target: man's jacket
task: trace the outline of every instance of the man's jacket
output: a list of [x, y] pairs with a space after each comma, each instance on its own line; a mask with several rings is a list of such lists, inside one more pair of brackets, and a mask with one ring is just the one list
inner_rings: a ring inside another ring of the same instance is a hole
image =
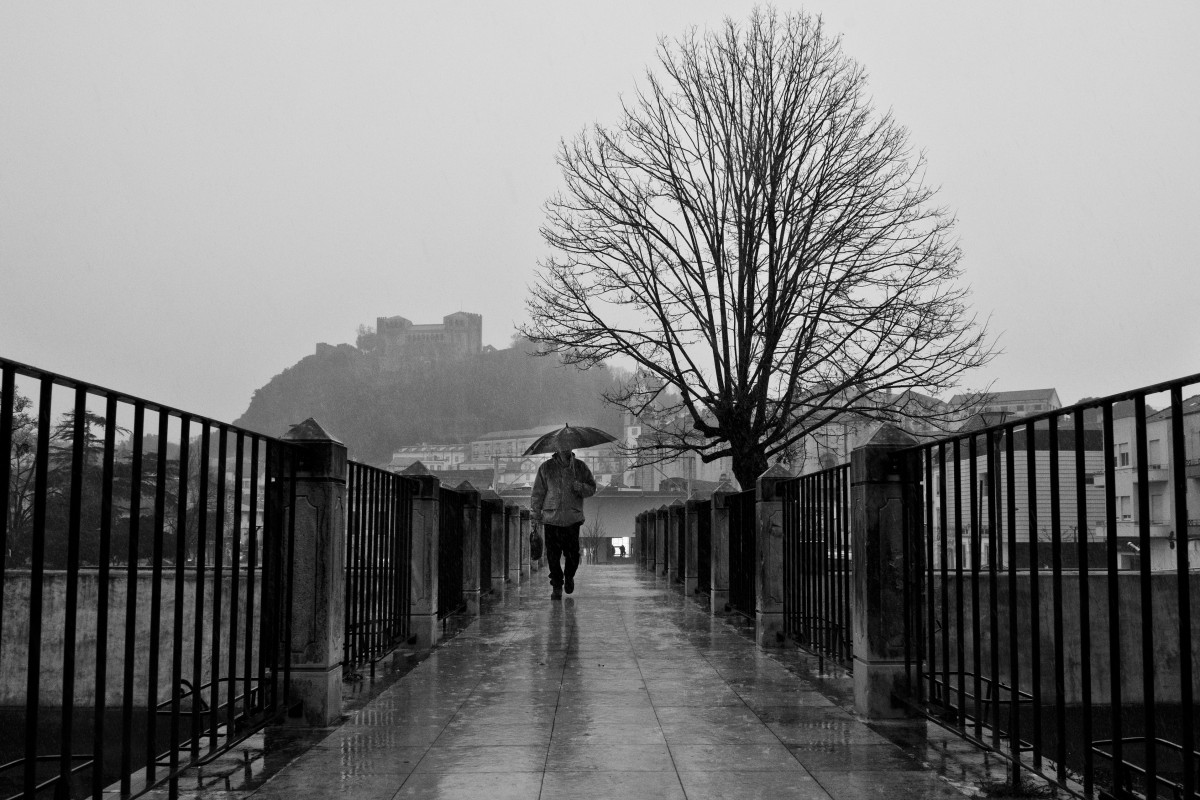
[[542, 523], [558, 526], [567, 526], [583, 522], [583, 499], [596, 493], [596, 484], [593, 476], [586, 464], [573, 456], [565, 465], [556, 456], [552, 456], [539, 467], [531, 494], [531, 507], [535, 515], [541, 514]]

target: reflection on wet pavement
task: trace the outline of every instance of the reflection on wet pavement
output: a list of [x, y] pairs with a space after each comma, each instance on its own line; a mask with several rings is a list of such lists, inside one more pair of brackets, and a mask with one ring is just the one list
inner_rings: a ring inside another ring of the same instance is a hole
[[259, 786], [182, 788], [182, 797], [279, 799], [305, 797], [511, 799], [756, 798], [821, 800], [878, 797], [950, 800], [990, 774], [992, 767], [970, 754], [951, 759], [957, 743], [931, 732], [924, 723], [868, 727], [845, 709], [847, 678], [795, 651], [762, 651], [726, 621], [714, 618], [661, 580], [628, 566], [589, 566], [578, 575], [576, 594], [554, 602], [539, 582], [505, 593], [486, 613], [381, 692], [352, 710], [343, 726], [321, 733], [322, 739]]

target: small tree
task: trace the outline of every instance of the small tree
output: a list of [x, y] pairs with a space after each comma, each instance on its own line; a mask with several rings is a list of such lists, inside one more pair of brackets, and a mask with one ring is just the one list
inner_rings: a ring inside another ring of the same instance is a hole
[[598, 126], [561, 145], [558, 160], [566, 187], [548, 202], [543, 236], [555, 253], [543, 262], [528, 307], [532, 319], [522, 330], [530, 339], [584, 367], [617, 356], [633, 360], [642, 376], [608, 398], [635, 415], [657, 402], [653, 443], [668, 453], [696, 452], [706, 461], [730, 455], [738, 482], [749, 487], [775, 455], [794, 453], [806, 435], [848, 413], [886, 418], [895, 412], [879, 399], [884, 391], [944, 392], [992, 356], [985, 330], [967, 313], [965, 289], [956, 285], [961, 254], [951, 235], [954, 218], [933, 203], [934, 190], [923, 181], [924, 160], [911, 154], [905, 129], [870, 107], [862, 68], [842, 53], [819, 19], [758, 9], [745, 26], [729, 21], [715, 31], [660, 43], [660, 73], [650, 72], [614, 130]]

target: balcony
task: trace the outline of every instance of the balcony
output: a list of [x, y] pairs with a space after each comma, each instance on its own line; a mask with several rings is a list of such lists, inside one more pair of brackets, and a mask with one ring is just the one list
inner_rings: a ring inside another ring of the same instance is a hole
[[1194, 458], [1186, 460], [1185, 473], [1188, 478], [1200, 479], [1200, 458]]

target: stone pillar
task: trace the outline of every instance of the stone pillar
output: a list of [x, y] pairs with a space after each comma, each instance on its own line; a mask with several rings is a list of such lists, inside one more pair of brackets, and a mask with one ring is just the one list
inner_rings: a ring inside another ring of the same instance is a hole
[[505, 566], [505, 525], [503, 501], [495, 491], [490, 489], [481, 492], [481, 535], [487, 537], [490, 544], [491, 571], [490, 576], [491, 588], [493, 592], [502, 590], [507, 576]]
[[655, 574], [665, 576], [669, 568], [669, 540], [668, 509], [667, 505], [662, 505], [655, 511], [656, 549], [656, 563]]
[[[291, 635], [288, 647], [291, 664], [291, 700], [301, 702], [306, 724], [323, 728], [335, 724], [341, 716], [342, 672], [345, 625], [345, 570], [344, 561], [347, 512], [347, 449], [311, 418], [291, 428], [281, 439], [296, 445], [284, 451], [294, 462], [294, 539], [292, 583]], [[276, 483], [286, 506], [291, 493], [292, 470], [288, 468]]]
[[531, 528], [531, 509], [521, 508], [519, 512], [519, 532], [518, 536], [520, 552], [520, 572], [522, 580], [528, 581], [532, 575], [531, 555], [529, 545], [529, 536]]
[[685, 595], [690, 597], [698, 591], [698, 508], [700, 501], [694, 496], [685, 503], [684, 512], [683, 534], [685, 538], [685, 558], [683, 568], [683, 590]]
[[645, 552], [645, 567], [647, 571], [654, 573], [656, 568], [657, 551], [656, 532], [656, 510], [651, 509], [643, 512], [643, 525], [646, 537]]
[[716, 488], [712, 496], [710, 554], [710, 612], [715, 615], [728, 613], [729, 600], [729, 570], [730, 512], [727, 504], [729, 496], [735, 493], [733, 486], [724, 480]]
[[514, 586], [519, 586], [521, 582], [520, 567], [521, 560], [520, 551], [520, 509], [516, 505], [506, 504], [504, 509], [506, 544], [506, 563], [508, 582]]
[[762, 647], [778, 647], [784, 643], [784, 575], [783, 548], [783, 503], [778, 484], [793, 477], [787, 469], [777, 462], [759, 477], [756, 486], [756, 518], [757, 528], [755, 537], [756, 591], [756, 641]]
[[422, 649], [431, 648], [440, 638], [441, 626], [438, 619], [440, 508], [440, 481], [435, 475], [405, 473], [419, 482], [419, 487], [412, 499], [412, 542], [410, 576], [410, 616], [415, 645]]
[[480, 494], [469, 481], [464, 481], [455, 488], [463, 497], [463, 536], [462, 589], [467, 615], [477, 616], [480, 612], [481, 586], [481, 550], [482, 544], [481, 503]]
[[871, 720], [906, 716], [905, 707], [893, 699], [905, 682], [904, 643], [904, 586], [907, 578], [923, 569], [923, 555], [919, 536], [914, 536], [906, 553], [903, 534], [906, 518], [912, 532], [921, 530], [922, 500], [918, 483], [919, 463], [915, 454], [903, 452], [917, 443], [911, 435], [891, 425], [885, 425], [864, 445], [851, 453], [851, 501], [853, 580], [853, 681], [856, 712]]
[[680, 543], [684, 535], [683, 526], [683, 519], [684, 505], [681, 500], [677, 499], [668, 506], [667, 512], [668, 545], [669, 549], [667, 577], [668, 583], [673, 584], [677, 581], [681, 581], [683, 576], [683, 565], [679, 560]]

